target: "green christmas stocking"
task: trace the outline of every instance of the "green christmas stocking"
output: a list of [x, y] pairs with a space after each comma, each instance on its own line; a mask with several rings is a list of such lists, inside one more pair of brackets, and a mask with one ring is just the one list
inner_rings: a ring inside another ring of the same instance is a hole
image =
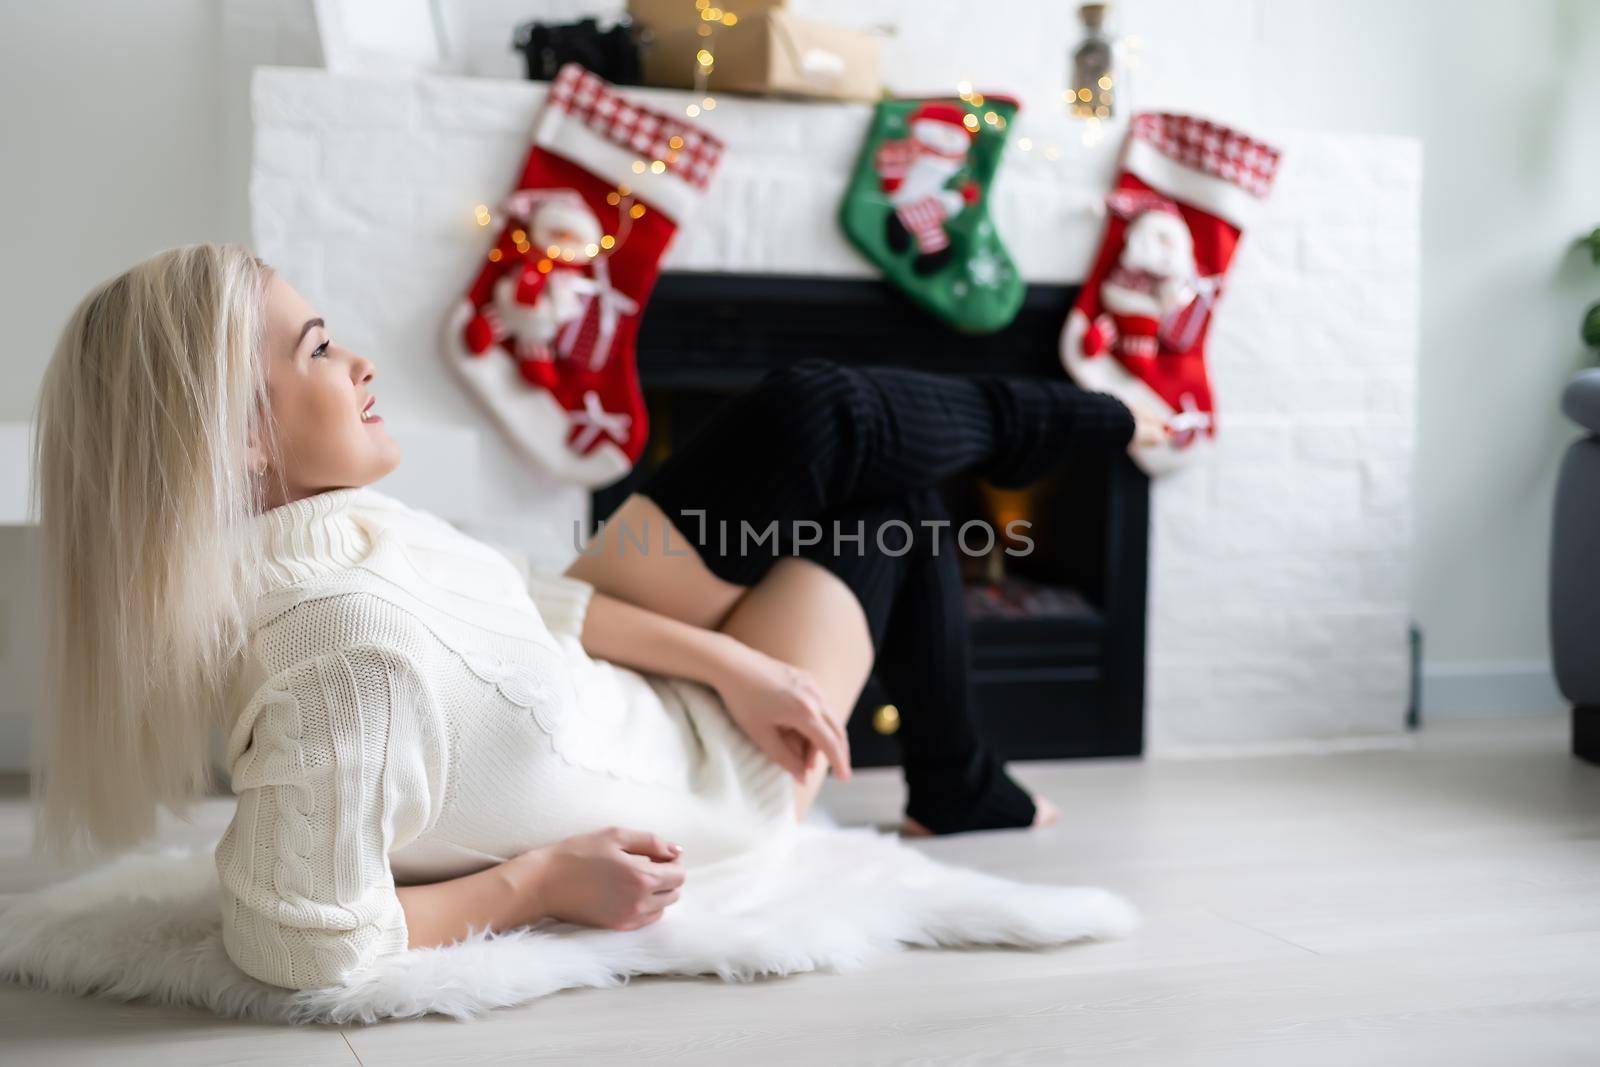
[[841, 209], [841, 223], [851, 242], [906, 294], [931, 313], [966, 333], [989, 333], [1009, 325], [1023, 301], [1025, 286], [988, 216], [986, 197], [1002, 154], [1008, 128], [1019, 107], [1013, 98], [974, 97], [975, 104], [958, 99], [884, 100], [877, 105], [872, 125]]

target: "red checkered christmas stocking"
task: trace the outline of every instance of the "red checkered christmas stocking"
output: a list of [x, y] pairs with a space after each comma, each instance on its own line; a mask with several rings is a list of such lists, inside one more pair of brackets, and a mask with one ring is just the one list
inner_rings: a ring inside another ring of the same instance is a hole
[[657, 277], [662, 256], [681, 222], [699, 201], [723, 151], [721, 141], [679, 119], [630, 103], [606, 82], [573, 63], [560, 70], [533, 131], [533, 144], [515, 189], [501, 206], [503, 223], [481, 269], [447, 324], [444, 355], [465, 385], [520, 451], [566, 480], [590, 487], [610, 483], [630, 470], [647, 441], [648, 419], [636, 375], [634, 345], [640, 317]]
[[1062, 360], [1072, 378], [1084, 388], [1106, 392], [1167, 417], [1168, 437], [1164, 444], [1136, 450], [1134, 458], [1152, 475], [1190, 462], [1216, 440], [1215, 410], [1205, 360], [1205, 345], [1212, 310], [1241, 235], [1270, 189], [1279, 160], [1279, 150], [1237, 132], [1200, 119], [1174, 114], [1145, 113], [1133, 117], [1120, 172], [1107, 202], [1110, 210], [1102, 246], [1062, 334]]

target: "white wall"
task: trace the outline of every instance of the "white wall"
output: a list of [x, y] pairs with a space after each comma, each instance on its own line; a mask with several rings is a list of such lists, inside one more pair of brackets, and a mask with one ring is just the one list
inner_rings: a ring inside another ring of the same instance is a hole
[[[1458, 0], [1449, 5], [1351, 0], [1123, 0], [1122, 27], [1143, 37], [1140, 103], [1179, 105], [1250, 125], [1416, 134], [1426, 154], [1414, 602], [1433, 667], [1540, 672], [1547, 657], [1543, 588], [1552, 470], [1571, 429], [1554, 414], [1558, 387], [1585, 358], [1575, 338], [1580, 309], [1600, 290], [1600, 278], [1566, 247], [1600, 219], [1600, 138], [1600, 6], [1578, 0]], [[0, 311], [9, 343], [0, 367], [0, 418], [25, 418], [51, 344], [68, 308], [92, 282], [151, 251], [192, 239], [244, 239], [245, 61], [314, 62], [306, 0], [142, 0], [0, 5], [0, 213]], [[941, 90], [963, 75], [983, 84], [1015, 84], [1029, 71], [1025, 95], [1033, 111], [1050, 105], [1063, 68], [1071, 5], [1042, 0], [991, 0], [985, 3], [808, 0], [828, 16], [875, 24], [918, 13], [886, 51], [900, 88]], [[453, 33], [490, 64], [515, 64], [503, 49], [511, 22], [543, 11], [559, 17], [593, 5], [511, 0], [446, 0]], [[35, 607], [0, 582], [0, 737], [21, 711], [30, 685], [15, 635], [28, 632]], [[0, 575], [26, 573], [15, 538], [0, 535]]]
[[0, 171], [0, 205], [5, 221], [0, 269], [0, 315], [7, 325], [6, 355], [0, 380], [0, 419], [26, 418], [58, 332], [71, 307], [90, 285], [144, 256], [179, 243], [243, 236], [242, 232], [225, 233], [220, 218], [222, 159], [216, 147], [223, 117], [215, 89], [219, 73], [214, 49], [220, 25], [214, 4], [197, 0], [128, 5], [69, 0], [47, 4], [7, 4], [0, 15], [0, 132], [6, 163]]

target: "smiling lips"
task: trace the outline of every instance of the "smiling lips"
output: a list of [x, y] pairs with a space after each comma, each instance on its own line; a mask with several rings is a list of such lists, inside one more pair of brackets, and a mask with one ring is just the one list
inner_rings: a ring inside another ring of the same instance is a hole
[[377, 423], [382, 422], [382, 418], [374, 413], [372, 409], [376, 401], [376, 397], [370, 397], [360, 414], [361, 421], [368, 423]]

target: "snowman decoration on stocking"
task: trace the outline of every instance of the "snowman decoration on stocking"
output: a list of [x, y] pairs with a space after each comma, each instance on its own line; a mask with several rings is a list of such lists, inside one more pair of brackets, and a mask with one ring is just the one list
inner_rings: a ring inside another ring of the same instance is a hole
[[[467, 345], [473, 352], [483, 352], [498, 342], [511, 348], [521, 375], [531, 384], [550, 389], [557, 383], [556, 356], [573, 356], [581, 325], [597, 296], [613, 304], [612, 312], [627, 315], [637, 312], [635, 303], [610, 288], [604, 258], [598, 250], [602, 235], [600, 222], [574, 190], [520, 190], [507, 199], [503, 211], [526, 226], [535, 252], [494, 282], [492, 304], [467, 324]], [[590, 346], [590, 361], [603, 360], [605, 354], [596, 346]]]
[[[444, 321], [442, 355], [463, 387], [522, 456], [564, 481], [589, 487], [615, 483], [642, 455], [650, 422], [637, 371], [635, 349], [640, 320], [679, 222], [696, 210], [721, 159], [722, 141], [680, 117], [642, 106], [575, 62], [561, 67], [534, 122], [524, 168], [498, 213], [500, 225], [464, 294]], [[478, 211], [480, 225], [488, 225], [487, 208]]]
[[956, 189], [946, 188], [966, 163], [974, 133], [966, 126], [967, 112], [949, 103], [931, 102], [920, 106], [908, 119], [909, 137], [882, 143], [875, 161], [882, 188], [893, 207], [886, 220], [886, 241], [892, 252], [903, 253], [915, 245], [917, 255], [911, 267], [919, 275], [933, 274], [956, 255], [944, 224], [980, 198], [980, 187], [969, 179]]
[[494, 310], [504, 331], [515, 338], [514, 351], [521, 372], [531, 383], [549, 387], [554, 380], [552, 347], [562, 329], [583, 315], [586, 305], [583, 283], [601, 235], [600, 224], [578, 195], [568, 190], [556, 190], [546, 195], [525, 191], [514, 194], [507, 203], [507, 213], [526, 222], [534, 247], [544, 253], [540, 259], [526, 261], [520, 270], [510, 272], [495, 284]]

